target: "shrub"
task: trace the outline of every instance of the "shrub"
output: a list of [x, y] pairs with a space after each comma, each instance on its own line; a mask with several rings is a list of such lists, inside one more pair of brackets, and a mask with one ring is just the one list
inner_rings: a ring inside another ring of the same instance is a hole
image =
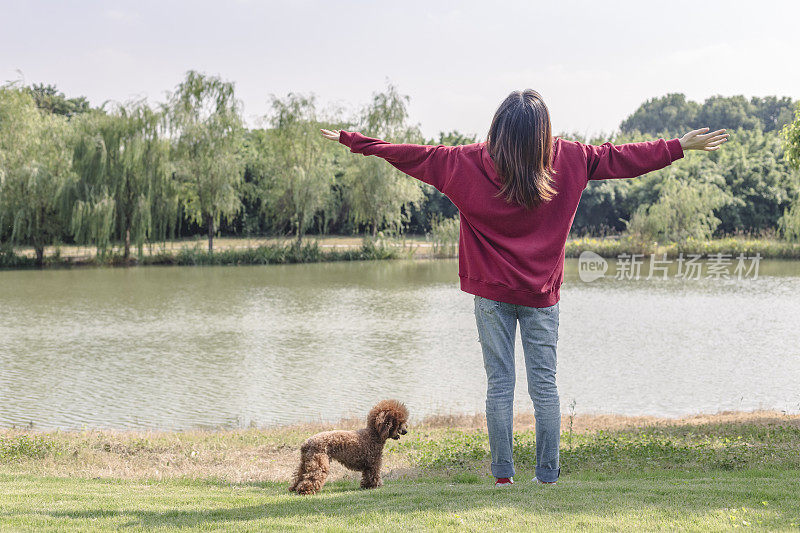
[[459, 217], [442, 218], [437, 215], [431, 218], [431, 230], [428, 235], [432, 242], [432, 254], [436, 257], [455, 257], [457, 253], [459, 237]]
[[647, 240], [681, 242], [688, 238], [709, 239], [721, 221], [713, 215], [715, 210], [728, 203], [729, 199], [718, 186], [708, 183], [686, 182], [675, 180], [664, 181], [658, 200], [649, 206], [640, 206], [634, 213], [627, 225], [627, 229], [632, 236]]
[[36, 436], [21, 435], [13, 437], [0, 437], [0, 458], [5, 459], [34, 458], [41, 458], [51, 454], [58, 453], [59, 449], [56, 443], [42, 436]]
[[789, 242], [800, 242], [800, 197], [794, 200], [790, 208], [785, 210], [783, 215], [779, 220], [779, 230], [782, 237]]

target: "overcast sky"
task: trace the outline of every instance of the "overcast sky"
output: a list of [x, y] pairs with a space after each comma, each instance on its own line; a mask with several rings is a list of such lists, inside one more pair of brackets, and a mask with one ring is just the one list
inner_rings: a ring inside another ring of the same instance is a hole
[[69, 96], [86, 95], [94, 106], [108, 100], [122, 101], [143, 96], [157, 102], [180, 81], [186, 70], [194, 69], [235, 82], [249, 124], [254, 125], [268, 111], [270, 94], [315, 93], [320, 103], [355, 110], [390, 81], [411, 98], [410, 115], [428, 138], [452, 128], [484, 137], [495, 108], [512, 89], [537, 88], [550, 107], [554, 130], [593, 133], [612, 130], [645, 99], [680, 91], [700, 101], [713, 94], [757, 96], [772, 95], [800, 97], [800, 2], [796, 1], [589, 1], [377, 1], [324, 0], [246, 1], [40, 1], [0, 0], [0, 80], [53, 83]]

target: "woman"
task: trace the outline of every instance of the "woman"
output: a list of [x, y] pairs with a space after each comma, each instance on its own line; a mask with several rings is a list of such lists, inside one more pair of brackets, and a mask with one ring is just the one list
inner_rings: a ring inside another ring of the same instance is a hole
[[691, 131], [679, 139], [651, 141], [614, 146], [610, 142], [598, 147], [552, 137], [548, 108], [535, 90], [513, 91], [496, 110], [486, 142], [459, 146], [436, 146], [393, 144], [353, 132], [321, 130], [326, 138], [339, 141], [355, 153], [381, 157], [401, 171], [435, 187], [454, 203], [460, 212], [459, 275], [462, 290], [475, 296], [475, 314], [487, 377], [486, 414], [492, 461], [491, 468], [497, 488], [513, 485], [513, 405], [515, 378], [514, 349], [516, 328], [519, 321], [529, 390], [535, 410], [536, 454], [536, 483], [554, 484], [559, 477], [560, 405], [556, 382], [556, 348], [558, 336], [560, 286], [562, 282], [565, 245], [582, 193], [590, 180], [632, 178], [664, 167], [683, 156], [685, 150], [715, 151], [728, 137], [724, 130], [707, 133], [708, 128]]

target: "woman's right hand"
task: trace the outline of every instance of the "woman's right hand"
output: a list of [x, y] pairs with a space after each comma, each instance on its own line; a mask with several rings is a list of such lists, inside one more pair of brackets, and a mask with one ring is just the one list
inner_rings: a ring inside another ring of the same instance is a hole
[[706, 127], [688, 132], [684, 136], [679, 139], [681, 145], [684, 151], [689, 150], [694, 150], [713, 151], [717, 150], [722, 143], [726, 142], [729, 136], [724, 128], [710, 133], [706, 133], [710, 129]]

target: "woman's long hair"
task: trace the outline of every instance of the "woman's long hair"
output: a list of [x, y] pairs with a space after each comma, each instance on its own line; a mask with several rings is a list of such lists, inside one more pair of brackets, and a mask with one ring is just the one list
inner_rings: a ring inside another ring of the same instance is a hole
[[539, 93], [531, 89], [512, 92], [499, 106], [493, 118], [487, 139], [487, 146], [495, 168], [503, 183], [497, 196], [504, 196], [509, 203], [516, 203], [530, 209], [553, 198], [556, 193], [552, 176], [554, 172], [551, 159], [552, 139], [549, 112]]

